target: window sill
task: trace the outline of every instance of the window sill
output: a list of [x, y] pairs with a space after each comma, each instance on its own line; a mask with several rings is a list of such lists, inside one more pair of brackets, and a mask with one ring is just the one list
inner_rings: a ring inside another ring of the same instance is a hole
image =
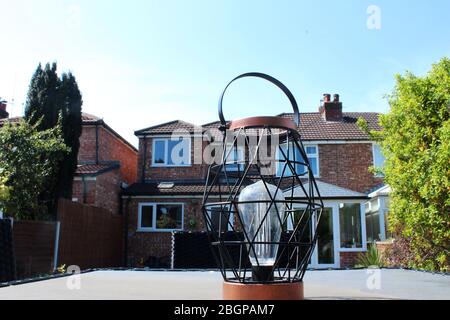
[[183, 231], [183, 229], [137, 229], [136, 232], [141, 233], [171, 233], [175, 231]]
[[363, 248], [339, 248], [339, 252], [363, 252], [367, 251], [367, 248], [361, 247]]
[[149, 167], [154, 168], [173, 168], [188, 167], [192, 167], [192, 165], [191, 164], [183, 165], [159, 165], [153, 164]]

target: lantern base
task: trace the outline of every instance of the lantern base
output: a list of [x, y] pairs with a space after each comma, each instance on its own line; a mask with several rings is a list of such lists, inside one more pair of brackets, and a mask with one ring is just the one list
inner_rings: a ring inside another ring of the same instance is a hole
[[255, 284], [244, 284], [240, 283], [224, 282], [223, 287], [223, 299], [226, 300], [304, 300], [304, 291], [303, 282], [285, 283]]

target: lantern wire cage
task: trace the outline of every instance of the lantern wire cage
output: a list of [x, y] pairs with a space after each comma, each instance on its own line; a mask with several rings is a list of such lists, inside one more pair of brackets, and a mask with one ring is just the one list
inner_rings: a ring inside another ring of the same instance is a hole
[[[246, 76], [260, 77], [273, 83], [283, 90], [290, 98], [294, 111], [295, 128], [270, 123], [234, 126], [224, 120], [222, 112], [223, 93], [219, 103], [219, 116], [221, 120], [221, 146], [217, 161], [209, 166], [203, 198], [202, 211], [213, 255], [225, 281], [240, 283], [289, 283], [302, 281], [313, 253], [318, 236], [318, 227], [324, 206], [301, 138], [296, 128], [299, 122], [298, 106], [289, 90], [277, 80], [267, 75], [259, 73], [247, 73], [236, 78], [231, 82]], [[231, 155], [241, 146], [245, 151], [238, 157]], [[271, 152], [267, 158], [260, 155], [267, 154], [267, 144]]]

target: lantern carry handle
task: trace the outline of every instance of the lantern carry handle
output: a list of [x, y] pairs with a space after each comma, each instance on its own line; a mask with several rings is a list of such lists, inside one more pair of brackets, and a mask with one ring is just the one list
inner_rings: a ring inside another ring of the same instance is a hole
[[282, 90], [284, 94], [288, 97], [293, 109], [294, 113], [294, 123], [298, 126], [300, 122], [300, 118], [298, 106], [296, 101], [293, 95], [289, 89], [282, 83], [278, 80], [273, 77], [263, 73], [253, 72], [245, 73], [238, 76], [228, 83], [221, 95], [219, 100], [218, 107], [219, 118], [221, 122], [222, 126], [226, 126], [227, 123], [224, 117], [222, 110], [222, 104], [224, 95], [229, 86], [235, 81], [242, 78], [247, 77], [256, 77], [264, 79], [272, 83]]

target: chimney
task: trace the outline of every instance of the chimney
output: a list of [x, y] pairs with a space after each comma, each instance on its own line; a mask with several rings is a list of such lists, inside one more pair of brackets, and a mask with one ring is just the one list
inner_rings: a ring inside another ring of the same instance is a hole
[[323, 95], [323, 99], [321, 102], [321, 106], [319, 107], [319, 111], [323, 118], [327, 121], [342, 121], [343, 117], [342, 112], [342, 102], [340, 102], [338, 94], [334, 94], [333, 97], [333, 101], [331, 101], [331, 95], [329, 94], [325, 94]]
[[7, 102], [5, 101], [0, 100], [0, 119], [4, 119], [9, 117], [9, 113], [6, 110]]

